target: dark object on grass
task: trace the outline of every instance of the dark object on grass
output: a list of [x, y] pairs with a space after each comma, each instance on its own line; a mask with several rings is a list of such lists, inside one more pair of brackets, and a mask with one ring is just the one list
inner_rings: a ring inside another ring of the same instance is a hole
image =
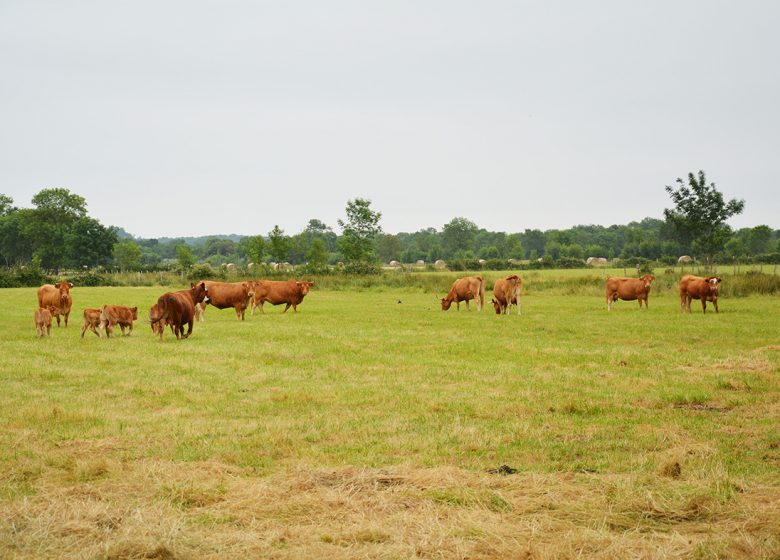
[[498, 474], [505, 475], [514, 474], [518, 472], [517, 470], [507, 465], [502, 465], [495, 469], [488, 469], [487, 472], [491, 474]]

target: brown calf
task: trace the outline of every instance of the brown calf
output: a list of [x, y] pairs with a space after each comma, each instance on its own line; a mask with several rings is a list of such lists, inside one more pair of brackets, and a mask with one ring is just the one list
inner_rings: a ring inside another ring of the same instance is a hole
[[39, 307], [34, 314], [34, 322], [36, 329], [36, 335], [39, 337], [46, 336], [50, 336], [52, 317], [52, 313], [54, 310], [53, 306], [47, 307]]
[[275, 306], [282, 304], [287, 304], [283, 312], [286, 312], [291, 306], [297, 314], [297, 305], [301, 304], [304, 298], [309, 292], [314, 283], [309, 281], [297, 281], [292, 279], [287, 281], [276, 281], [260, 280], [253, 283], [254, 298], [252, 304], [252, 315], [258, 306], [264, 315], [263, 304], [268, 302]]
[[504, 278], [499, 279], [495, 282], [493, 290], [495, 295], [491, 301], [494, 307], [496, 314], [510, 314], [512, 303], [517, 306], [518, 315], [521, 315], [520, 297], [523, 283], [521, 278], [516, 275], [512, 275]]
[[[115, 325], [119, 325], [123, 336], [132, 334], [133, 325], [133, 321], [138, 319], [137, 307], [130, 307], [115, 305], [103, 305], [101, 309], [100, 320], [100, 330], [106, 332], [107, 337], [111, 336]], [[125, 328], [128, 328], [128, 332], [125, 334]]]
[[101, 308], [85, 308], [83, 312], [84, 322], [81, 332], [82, 339], [87, 329], [90, 329], [96, 336], [101, 337], [98, 329], [100, 325]]

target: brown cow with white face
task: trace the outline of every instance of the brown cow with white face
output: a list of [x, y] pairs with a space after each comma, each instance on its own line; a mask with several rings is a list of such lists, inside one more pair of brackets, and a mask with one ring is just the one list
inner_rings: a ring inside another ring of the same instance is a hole
[[258, 306], [264, 315], [263, 303], [268, 302], [275, 306], [282, 304], [287, 304], [283, 312], [284, 314], [291, 306], [297, 314], [297, 305], [301, 304], [304, 298], [309, 292], [314, 283], [310, 281], [297, 281], [292, 279], [287, 281], [276, 281], [260, 280], [253, 283], [254, 298], [252, 304], [252, 315]]
[[[245, 316], [245, 311], [250, 304], [255, 295], [253, 282], [235, 282], [231, 283], [210, 281], [202, 281], [208, 289], [208, 304], [220, 309], [234, 308], [236, 313], [237, 319], [244, 320]], [[196, 314], [199, 321], [204, 321], [205, 304], [201, 303], [196, 306]]]
[[469, 301], [473, 299], [476, 303], [477, 311], [480, 311], [484, 305], [485, 293], [484, 279], [480, 276], [474, 276], [472, 277], [466, 277], [458, 279], [454, 282], [447, 296], [441, 299], [442, 310], [447, 311], [451, 306], [452, 302], [455, 302], [458, 310], [460, 301], [465, 301], [467, 310], [470, 310], [469, 305]]
[[679, 285], [680, 293], [681, 311], [691, 313], [691, 300], [696, 299], [701, 300], [703, 313], [706, 313], [706, 302], [711, 300], [717, 314], [718, 312], [718, 297], [719, 285], [723, 280], [719, 277], [714, 276], [708, 277], [700, 277], [692, 275], [686, 275], [681, 278]]
[[[130, 307], [115, 305], [103, 305], [101, 309], [100, 320], [100, 330], [106, 332], [107, 337], [111, 337], [114, 326], [119, 325], [123, 336], [132, 334], [133, 325], [133, 321], [138, 319], [137, 307]], [[126, 328], [128, 328], [128, 332], [124, 333]]]
[[42, 307], [37, 309], [34, 315], [34, 322], [36, 329], [36, 335], [39, 337], [46, 336], [50, 336], [52, 317], [53, 306], [49, 306], [44, 308]]
[[654, 275], [650, 274], [646, 274], [640, 278], [612, 277], [607, 279], [605, 286], [608, 308], [611, 312], [612, 303], [619, 299], [629, 301], [637, 300], [641, 309], [643, 300], [646, 308], [648, 308], [648, 298], [652, 284], [655, 279]]
[[83, 338], [86, 331], [90, 329], [96, 336], [101, 337], [98, 329], [100, 325], [101, 308], [86, 308], [83, 310], [84, 324], [81, 331], [81, 338]]
[[44, 308], [51, 306], [55, 308], [52, 314], [56, 319], [58, 327], [60, 326], [60, 315], [64, 315], [64, 323], [67, 328], [69, 315], [72, 305], [72, 298], [69, 291], [73, 287], [73, 283], [63, 282], [56, 285], [46, 284], [40, 287], [38, 291], [38, 299], [39, 307]]
[[510, 314], [512, 303], [517, 306], [518, 315], [521, 315], [520, 297], [523, 283], [521, 278], [517, 274], [499, 279], [495, 282], [493, 290], [495, 295], [491, 301], [497, 314]]

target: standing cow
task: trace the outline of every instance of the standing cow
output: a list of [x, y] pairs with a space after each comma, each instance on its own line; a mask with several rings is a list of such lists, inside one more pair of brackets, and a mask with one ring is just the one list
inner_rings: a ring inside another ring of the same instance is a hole
[[[159, 297], [157, 303], [150, 311], [150, 321], [152, 325], [153, 332], [158, 333], [162, 341], [165, 325], [170, 324], [177, 339], [188, 338], [192, 332], [195, 314], [195, 305], [204, 301], [208, 302], [208, 289], [204, 283], [192, 284], [190, 289], [166, 293]], [[185, 324], [189, 327], [185, 336], [183, 328]]]
[[495, 282], [493, 290], [494, 294], [492, 301], [496, 314], [511, 314], [511, 304], [517, 305], [518, 316], [521, 314], [520, 298], [523, 284], [522, 280], [517, 274], [499, 279]]
[[458, 279], [454, 282], [448, 294], [441, 301], [442, 310], [446, 311], [450, 308], [453, 301], [455, 302], [458, 310], [460, 301], [465, 301], [467, 310], [470, 310], [469, 305], [469, 301], [473, 299], [476, 301], [477, 311], [480, 311], [484, 305], [485, 293], [484, 279], [480, 276], [474, 276], [472, 277], [466, 277]]
[[34, 315], [34, 322], [36, 329], [36, 335], [39, 337], [46, 336], [50, 336], [52, 317], [53, 306], [46, 307], [41, 307], [37, 309]]
[[287, 281], [276, 281], [260, 280], [253, 283], [254, 298], [252, 304], [252, 315], [258, 306], [264, 315], [263, 303], [268, 302], [275, 306], [282, 304], [287, 304], [283, 312], [284, 314], [291, 306], [297, 314], [297, 305], [301, 304], [304, 298], [309, 292], [314, 283], [309, 281], [297, 281], [292, 279]]
[[128, 328], [127, 337], [132, 333], [133, 325], [133, 321], [138, 319], [137, 311], [137, 307], [130, 307], [115, 305], [103, 305], [101, 309], [100, 320], [100, 330], [105, 332], [109, 339], [113, 331], [113, 327], [118, 324], [124, 337], [125, 333], [125, 329]]
[[[230, 283], [210, 281], [202, 281], [208, 289], [208, 304], [220, 309], [234, 308], [236, 313], [237, 319], [244, 320], [245, 316], [245, 311], [249, 305], [255, 294], [253, 282], [236, 282]], [[205, 303], [201, 303], [196, 306], [196, 314], [199, 321], [204, 321]]]
[[39, 307], [44, 308], [51, 306], [55, 308], [51, 314], [56, 318], [58, 327], [60, 326], [60, 315], [64, 315], [64, 323], [67, 328], [69, 315], [72, 305], [72, 298], [69, 291], [73, 287], [73, 283], [62, 282], [56, 285], [46, 284], [40, 287], [38, 291], [38, 299]]
[[607, 279], [605, 286], [608, 309], [611, 311], [612, 303], [619, 299], [629, 301], [637, 300], [641, 309], [643, 300], [646, 308], [648, 308], [648, 299], [652, 284], [655, 279], [654, 275], [650, 274], [646, 274], [640, 278], [612, 277]]
[[681, 311], [691, 313], [691, 300], [696, 299], [701, 300], [703, 313], [706, 313], [706, 302], [711, 300], [717, 314], [718, 312], [718, 297], [719, 285], [723, 280], [719, 277], [700, 277], [692, 275], [684, 275], [679, 282]]

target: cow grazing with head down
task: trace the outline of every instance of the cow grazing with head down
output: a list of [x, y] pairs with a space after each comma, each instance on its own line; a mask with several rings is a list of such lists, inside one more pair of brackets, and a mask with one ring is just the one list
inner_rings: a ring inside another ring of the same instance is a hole
[[276, 281], [260, 280], [253, 283], [254, 298], [252, 304], [252, 315], [258, 306], [264, 315], [263, 304], [268, 302], [275, 306], [282, 304], [286, 304], [283, 314], [292, 306], [293, 310], [297, 313], [297, 305], [301, 304], [304, 298], [309, 292], [314, 283], [309, 281], [297, 281], [292, 279], [287, 281]]
[[646, 309], [648, 306], [648, 298], [652, 284], [655, 279], [654, 275], [650, 274], [646, 274], [640, 278], [612, 277], [608, 278], [605, 285], [608, 310], [611, 310], [612, 303], [619, 299], [629, 301], [637, 300], [641, 309], [643, 301]]
[[83, 338], [86, 331], [90, 329], [96, 336], [100, 337], [100, 334], [98, 330], [100, 326], [101, 308], [86, 308], [83, 310], [84, 324], [81, 331], [81, 337]]
[[46, 336], [50, 336], [52, 318], [53, 306], [49, 306], [47, 307], [39, 307], [34, 314], [34, 322], [36, 329], [36, 335], [39, 337]]
[[[210, 281], [202, 281], [208, 289], [208, 304], [220, 309], [234, 308], [238, 319], [244, 320], [245, 316], [245, 311], [255, 295], [253, 282], [236, 282], [230, 283]], [[196, 306], [196, 314], [199, 321], [204, 321], [205, 303], [201, 303]]]
[[691, 300], [696, 299], [701, 300], [703, 313], [706, 313], [706, 302], [711, 300], [717, 314], [718, 312], [718, 297], [719, 285], [723, 280], [719, 277], [700, 277], [692, 275], [686, 275], [681, 278], [679, 285], [681, 308], [682, 312], [691, 312]]
[[[150, 321], [152, 325], [153, 332], [163, 338], [164, 328], [166, 324], [170, 325], [177, 339], [186, 338], [192, 333], [195, 314], [195, 305], [204, 301], [208, 302], [208, 289], [204, 283], [192, 284], [190, 289], [166, 293], [159, 297], [157, 303], [150, 311]], [[185, 324], [189, 327], [185, 336], [183, 328]]]
[[[115, 305], [103, 305], [101, 309], [100, 320], [100, 330], [106, 332], [107, 337], [111, 336], [114, 326], [119, 325], [123, 336], [132, 334], [133, 325], [133, 321], [138, 319], [137, 311], [137, 307], [130, 307]], [[124, 333], [126, 328], [128, 328], [128, 332]]]
[[72, 305], [72, 298], [69, 291], [73, 287], [73, 283], [63, 282], [56, 285], [46, 284], [40, 287], [38, 291], [38, 302], [40, 308], [46, 308], [50, 306], [55, 308], [51, 313], [56, 318], [58, 327], [60, 325], [60, 315], [64, 315], [64, 323], [67, 328], [69, 315]]
[[494, 283], [494, 296], [491, 301], [497, 314], [510, 314], [512, 303], [517, 306], [518, 315], [521, 315], [520, 297], [523, 283], [521, 278], [515, 274], [498, 280]]
[[479, 276], [460, 278], [454, 282], [447, 296], [441, 299], [442, 310], [447, 311], [451, 306], [452, 302], [455, 302], [458, 310], [461, 301], [465, 301], [467, 310], [470, 310], [469, 305], [469, 301], [474, 299], [477, 307], [477, 311], [480, 311], [484, 305], [485, 293], [485, 287], [483, 278]]

